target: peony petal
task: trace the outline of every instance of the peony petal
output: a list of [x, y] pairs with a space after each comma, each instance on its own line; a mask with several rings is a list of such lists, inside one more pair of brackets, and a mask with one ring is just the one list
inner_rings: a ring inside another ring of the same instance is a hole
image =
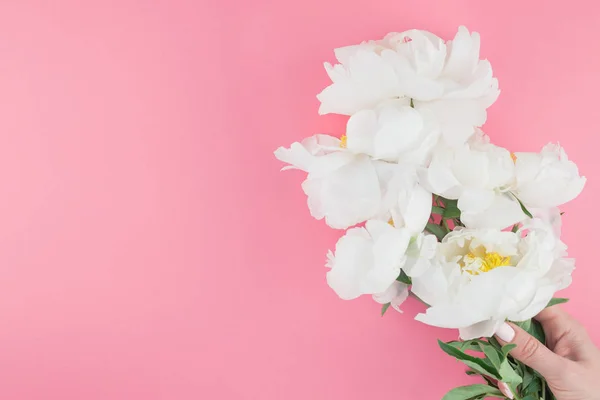
[[410, 193], [404, 192], [401, 194], [400, 203], [400, 207], [404, 222], [404, 226], [411, 232], [415, 233], [419, 233], [423, 231], [430, 217], [432, 208], [432, 193], [428, 191], [420, 185], [416, 184]]
[[399, 82], [393, 67], [381, 57], [375, 53], [361, 48], [354, 55], [350, 56], [346, 66], [325, 64], [325, 68], [333, 83], [316, 96], [321, 103], [319, 110], [320, 114], [334, 113], [347, 115], [351, 115], [363, 109], [372, 108], [385, 99], [401, 96], [403, 92], [399, 91]]
[[415, 102], [416, 109], [428, 109], [436, 115], [442, 127], [443, 138], [448, 145], [452, 147], [456, 147], [465, 143], [475, 132], [474, 127], [478, 127], [483, 125], [487, 118], [486, 108], [482, 101], [470, 99], [443, 99], [439, 100], [424, 102]]
[[325, 217], [327, 224], [331, 227], [337, 229], [343, 229], [364, 221], [376, 215], [379, 209], [381, 200], [381, 192], [378, 175], [371, 161], [366, 158], [358, 158], [338, 169], [317, 179], [311, 174], [303, 184], [303, 189], [307, 196], [311, 215], [318, 219]]
[[334, 264], [330, 271], [326, 275], [328, 285], [334, 290], [339, 297], [346, 300], [350, 300], [358, 297], [363, 294], [361, 290], [361, 278], [369, 272], [369, 267], [373, 262], [373, 257], [367, 232], [364, 228], [353, 228], [336, 243], [335, 259]]
[[454, 40], [448, 42], [448, 58], [443, 73], [444, 75], [456, 80], [461, 81], [467, 79], [474, 71], [479, 61], [480, 37], [476, 31], [470, 34], [466, 27], [460, 26]]
[[347, 123], [346, 133], [347, 137], [347, 148], [354, 153], [363, 153], [373, 155], [374, 153], [374, 141], [378, 126], [378, 120], [376, 112], [372, 110], [361, 110], [350, 117]]
[[444, 302], [440, 304], [435, 304], [428, 308], [425, 314], [419, 314], [416, 319], [430, 325], [447, 328], [464, 328], [486, 320], [497, 314], [497, 310], [501, 302], [508, 283], [513, 281], [514, 276], [519, 272], [513, 267], [500, 267], [479, 275], [473, 276], [470, 283], [463, 286], [450, 303]]
[[392, 107], [383, 107], [380, 113], [379, 120], [379, 128], [376, 135], [374, 144], [375, 150], [374, 155], [378, 158], [397, 157], [403, 152], [414, 146], [420, 138], [424, 124], [423, 119], [419, 112], [409, 107], [396, 108]]
[[409, 294], [409, 290], [408, 285], [395, 281], [390, 287], [383, 292], [378, 294], [373, 294], [373, 299], [377, 302], [381, 304], [385, 304], [389, 303], [396, 311], [401, 312], [400, 305], [407, 299]]
[[544, 309], [552, 298], [557, 290], [556, 285], [549, 284], [538, 288], [535, 292], [535, 295], [527, 306], [516, 312], [510, 314], [506, 317], [512, 321], [524, 321], [532, 318]]
[[457, 203], [459, 209], [464, 212], [471, 213], [479, 213], [489, 209], [494, 201], [496, 195], [493, 190], [473, 188], [468, 188], [463, 191]]
[[505, 321], [501, 319], [498, 320], [490, 319], [459, 329], [459, 335], [462, 340], [467, 340], [478, 339], [484, 337], [491, 337], [495, 334], [497, 330]]
[[513, 225], [525, 219], [526, 217], [517, 201], [510, 194], [499, 194], [494, 196], [493, 202], [485, 211], [479, 212], [467, 212], [461, 213], [461, 221], [469, 228], [481, 229], [485, 228], [504, 229]]

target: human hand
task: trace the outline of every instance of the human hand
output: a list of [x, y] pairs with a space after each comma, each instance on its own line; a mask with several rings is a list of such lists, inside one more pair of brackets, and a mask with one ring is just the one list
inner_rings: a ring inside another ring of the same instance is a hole
[[[506, 323], [499, 329], [496, 335], [503, 344], [512, 343], [518, 345], [510, 353], [513, 357], [539, 372], [546, 380], [557, 400], [600, 400], [600, 351], [594, 344], [581, 324], [560, 308], [556, 306], [544, 309], [536, 318], [542, 325], [546, 336], [546, 346], [514, 324]], [[505, 384], [501, 389], [509, 398], [514, 398]]]

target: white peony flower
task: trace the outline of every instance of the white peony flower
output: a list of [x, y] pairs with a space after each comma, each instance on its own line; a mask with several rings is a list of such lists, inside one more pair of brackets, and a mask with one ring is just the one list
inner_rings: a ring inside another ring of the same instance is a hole
[[395, 227], [388, 223], [376, 220], [369, 220], [364, 227], [349, 229], [343, 237], [338, 240], [334, 254], [329, 252], [327, 266], [332, 269], [327, 273], [327, 282], [340, 298], [347, 300], [353, 299], [365, 294], [375, 295], [375, 301], [387, 303], [395, 299], [396, 307], [405, 297], [405, 286], [400, 286], [395, 282], [403, 268], [408, 275], [428, 269], [431, 260], [435, 254], [435, 247], [431, 248], [432, 242], [425, 238], [423, 234], [413, 237], [408, 229]]
[[439, 135], [439, 127], [433, 115], [426, 110], [422, 112], [418, 111], [399, 100], [384, 103], [372, 110], [368, 109], [359, 111], [350, 117], [347, 124], [347, 147], [351, 152], [369, 154], [372, 158], [412, 165], [426, 165], [429, 161], [433, 148], [437, 144]]
[[502, 229], [512, 225], [524, 219], [525, 215], [518, 202], [510, 191], [513, 187], [515, 172], [515, 167], [510, 152], [489, 142], [489, 138], [479, 130], [467, 143], [456, 148], [452, 148], [442, 145], [435, 150], [431, 163], [427, 169], [421, 171], [421, 181], [426, 188], [436, 194], [448, 199], [458, 200], [457, 206], [461, 211], [461, 221], [469, 228], [491, 228]]
[[493, 76], [490, 62], [479, 59], [479, 33], [470, 34], [465, 27], [460, 27], [454, 39], [446, 43], [431, 32], [416, 30], [388, 34], [384, 39], [336, 49], [335, 54], [339, 63], [334, 66], [326, 62], [325, 67], [333, 83], [318, 95], [321, 105], [319, 110], [320, 114], [335, 113], [352, 115], [362, 110], [371, 109], [388, 100], [397, 99], [411, 100], [417, 110], [427, 109], [434, 114], [442, 126], [444, 139], [451, 145], [463, 143], [473, 132], [473, 127], [480, 126], [486, 121], [486, 110], [496, 99], [499, 93], [497, 80]]
[[325, 218], [327, 224], [333, 228], [344, 229], [348, 227], [385, 213], [391, 208], [394, 202], [386, 196], [388, 184], [395, 174], [389, 172], [389, 166], [380, 161], [374, 161], [366, 155], [356, 155], [343, 148], [343, 144], [339, 139], [324, 135], [317, 135], [306, 139], [301, 143], [293, 143], [289, 149], [280, 148], [275, 151], [275, 156], [280, 160], [292, 164], [283, 169], [297, 168], [309, 173], [306, 179], [301, 186], [308, 197], [308, 205], [312, 216], [319, 220]]
[[566, 246], [555, 236], [551, 227], [540, 219], [527, 220], [520, 232], [516, 233], [493, 230], [457, 229], [446, 236], [438, 248], [438, 262], [418, 277], [413, 278], [412, 292], [430, 305], [425, 314], [419, 314], [415, 319], [430, 325], [448, 328], [459, 328], [462, 340], [492, 336], [505, 320], [522, 321], [532, 318], [546, 306], [556, 291], [568, 286], [575, 261], [566, 258]]
[[431, 194], [418, 185], [415, 170], [393, 163], [375, 160], [364, 154], [355, 154], [347, 148], [345, 141], [326, 135], [317, 135], [306, 139], [301, 143], [293, 143], [289, 149], [280, 148], [275, 151], [275, 156], [280, 160], [291, 164], [283, 169], [300, 169], [308, 173], [307, 179], [302, 184], [303, 189], [308, 198], [308, 204], [311, 215], [317, 219], [324, 219], [331, 228], [344, 229], [370, 219], [382, 219], [386, 221], [394, 217], [398, 226], [405, 226], [414, 232], [421, 232], [426, 225], [431, 209]]
[[536, 208], [545, 208], [556, 207], [572, 200], [580, 194], [586, 182], [586, 177], [580, 177], [576, 164], [569, 160], [566, 153], [562, 147], [552, 143], [545, 146], [540, 153], [516, 153], [516, 186], [515, 193], [522, 202], [529, 207]]

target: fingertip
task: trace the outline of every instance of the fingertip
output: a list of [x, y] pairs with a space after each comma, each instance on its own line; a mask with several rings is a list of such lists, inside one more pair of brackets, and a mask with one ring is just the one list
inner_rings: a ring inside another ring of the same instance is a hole
[[509, 399], [514, 399], [514, 396], [509, 386], [505, 382], [499, 381], [498, 384], [498, 389]]
[[498, 328], [496, 332], [496, 336], [501, 340], [505, 342], [511, 342], [514, 338], [516, 333], [515, 332], [514, 328], [509, 324], [505, 322]]

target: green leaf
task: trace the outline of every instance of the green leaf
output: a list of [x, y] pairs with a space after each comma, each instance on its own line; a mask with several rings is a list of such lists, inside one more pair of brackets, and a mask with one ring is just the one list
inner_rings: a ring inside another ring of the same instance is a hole
[[444, 203], [447, 209], [448, 208], [458, 208], [457, 204], [458, 202], [458, 200], [452, 200], [444, 198], [442, 198]]
[[458, 387], [449, 391], [441, 400], [474, 400], [481, 397], [482, 395], [493, 396], [497, 397], [504, 398], [501, 392], [496, 388], [488, 385], [480, 384], [471, 385]]
[[517, 325], [526, 331], [537, 339], [542, 343], [545, 343], [545, 335], [542, 327], [540, 323], [535, 320], [531, 319], [530, 320], [519, 322], [513, 322]]
[[443, 215], [445, 210], [444, 208], [437, 206], [432, 206], [432, 213], [434, 214]]
[[412, 281], [410, 277], [408, 277], [404, 271], [405, 270], [401, 270], [400, 274], [398, 278], [396, 278], [396, 280], [408, 285], [412, 285]]
[[533, 218], [532, 214], [529, 211], [520, 200], [517, 196], [513, 194], [514, 197], [518, 202], [524, 214], [530, 218]]
[[502, 381], [513, 386], [513, 387], [521, 383], [522, 379], [514, 370], [511, 366], [508, 360], [503, 352], [499, 352], [494, 346], [488, 343], [483, 342], [482, 348], [485, 354], [487, 359], [500, 376]]
[[528, 332], [532, 331], [531, 330], [531, 325], [532, 321], [530, 318], [529, 320], [518, 322], [512, 322], [515, 324], [520, 327], [524, 330]]
[[383, 316], [386, 312], [390, 306], [392, 304], [388, 302], [388, 303], [383, 304], [381, 311], [381, 316]]
[[532, 320], [532, 331], [529, 333], [531, 334], [542, 343], [545, 344], [545, 334], [542, 325], [536, 320]]
[[427, 224], [425, 229], [429, 232], [435, 235], [438, 239], [440, 241], [446, 236], [446, 232], [445, 229], [438, 225], [431, 223], [427, 223]]
[[525, 367], [523, 375], [522, 390], [523, 393], [528, 393], [532, 392], [528, 389], [535, 379], [537, 379], [536, 375], [532, 373], [531, 369], [529, 367]]
[[502, 362], [500, 367], [499, 372], [502, 378], [502, 381], [508, 383], [512, 388], [516, 388], [516, 386], [522, 383], [522, 377], [516, 373], [510, 365], [509, 361], [505, 358]]
[[489, 360], [491, 364], [495, 369], [496, 371], [501, 372], [500, 370], [502, 362], [502, 358], [501, 360], [500, 355], [492, 346], [488, 344], [488, 346], [482, 346], [487, 359]]
[[502, 346], [501, 350], [502, 354], [506, 357], [512, 349], [516, 348], [518, 346], [515, 344], [508, 344], [503, 346]]
[[539, 396], [533, 395], [534, 394], [530, 394], [526, 395], [526, 396], [521, 399], [523, 400], [540, 400]]
[[481, 340], [475, 340], [459, 341], [455, 341], [447, 342], [446, 344], [450, 345], [462, 351], [472, 351], [483, 352], [483, 348], [482, 344], [486, 344], [488, 343]]
[[489, 339], [488, 337], [488, 342], [498, 350], [501, 350], [502, 346], [495, 337], [490, 337]]
[[438, 340], [438, 344], [442, 349], [446, 353], [462, 362], [470, 368], [478, 372], [483, 375], [487, 375], [496, 379], [501, 379], [499, 372], [495, 371], [493, 367], [486, 363], [484, 359], [479, 358], [471, 356], [453, 346]]
[[546, 307], [551, 307], [555, 305], [562, 304], [567, 302], [570, 300], [567, 298], [552, 298]]
[[529, 385], [528, 385], [526, 390], [524, 391], [527, 393], [536, 394], [540, 392], [542, 388], [542, 381], [538, 378], [533, 380], [532, 381]]
[[449, 219], [460, 218], [461, 214], [461, 210], [456, 207], [447, 207], [444, 211], [443, 217], [446, 219]]

